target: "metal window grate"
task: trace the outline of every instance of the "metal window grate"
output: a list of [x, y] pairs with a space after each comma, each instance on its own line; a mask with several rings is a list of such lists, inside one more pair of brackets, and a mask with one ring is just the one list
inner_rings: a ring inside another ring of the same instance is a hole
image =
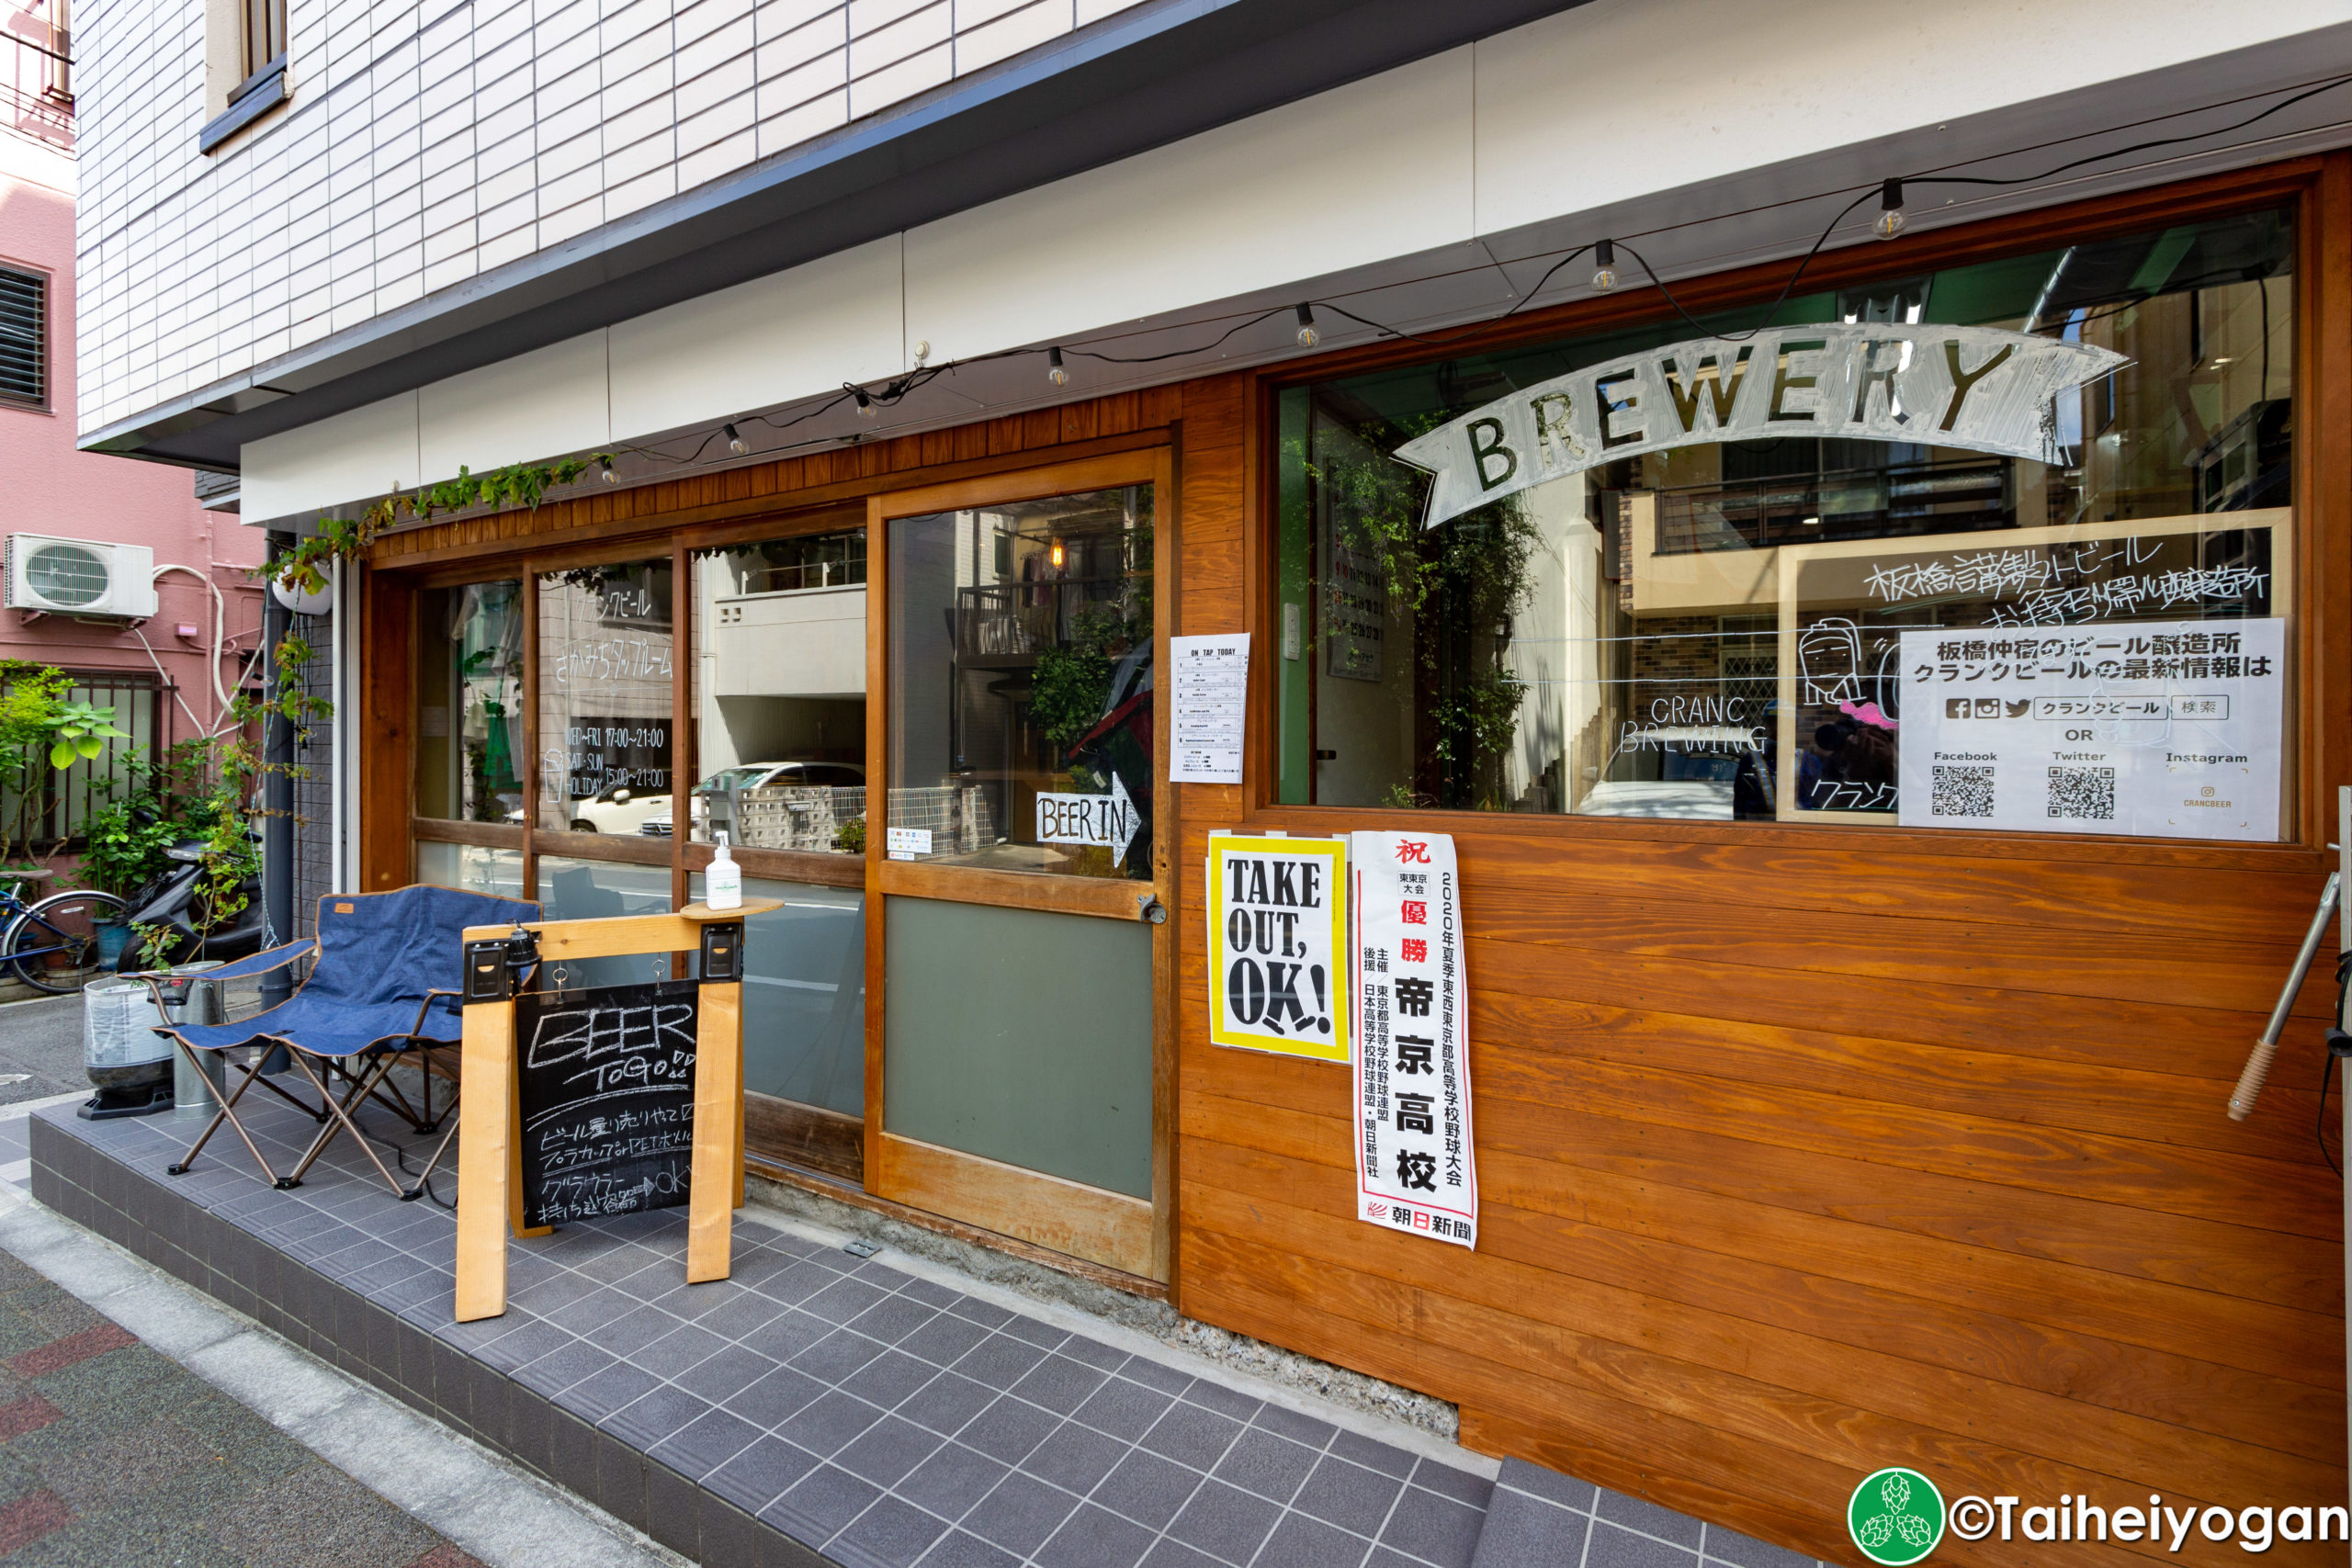
[[39, 402], [46, 400], [46, 277], [0, 267], [0, 397]]

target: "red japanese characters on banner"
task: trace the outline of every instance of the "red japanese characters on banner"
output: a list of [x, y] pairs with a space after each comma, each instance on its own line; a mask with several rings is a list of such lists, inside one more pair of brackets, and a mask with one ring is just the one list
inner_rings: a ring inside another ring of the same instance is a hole
[[1476, 1200], [1466, 1037], [1467, 998], [1459, 884], [1453, 841], [1448, 835], [1361, 831], [1351, 834], [1351, 987], [1357, 1036], [1353, 1058], [1359, 1215], [1369, 1223], [1475, 1247]]

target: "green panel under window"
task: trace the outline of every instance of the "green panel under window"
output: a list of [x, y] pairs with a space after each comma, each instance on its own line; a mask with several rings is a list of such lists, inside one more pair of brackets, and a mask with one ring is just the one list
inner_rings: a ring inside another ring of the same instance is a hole
[[894, 1134], [1133, 1196], [1150, 1196], [1152, 1138], [1152, 928], [1141, 922], [895, 897], [888, 901], [885, 1128]]

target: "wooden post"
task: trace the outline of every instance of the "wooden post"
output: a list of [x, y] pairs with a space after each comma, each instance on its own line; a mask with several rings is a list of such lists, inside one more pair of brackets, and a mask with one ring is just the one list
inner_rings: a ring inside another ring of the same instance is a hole
[[695, 1066], [695, 1116], [688, 1230], [687, 1281], [691, 1283], [727, 1279], [731, 1268], [731, 1215], [740, 1200], [741, 1159], [741, 982], [706, 982], [701, 987]]
[[458, 1192], [456, 1251], [456, 1321], [466, 1322], [500, 1316], [505, 1311], [507, 1248], [510, 1201], [520, 1218], [519, 1144], [515, 1130], [514, 1004], [511, 997], [503, 1000], [474, 1002], [462, 1011], [461, 1066], [465, 1099], [458, 1149]]

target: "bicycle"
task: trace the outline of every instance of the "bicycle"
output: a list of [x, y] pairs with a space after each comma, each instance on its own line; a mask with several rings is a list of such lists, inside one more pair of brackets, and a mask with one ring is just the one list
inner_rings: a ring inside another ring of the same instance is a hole
[[12, 970], [17, 978], [37, 990], [57, 995], [78, 990], [98, 960], [97, 925], [104, 920], [120, 921], [128, 915], [125, 901], [116, 896], [90, 890], [66, 890], [28, 904], [18, 894], [19, 881], [0, 879], [0, 969]]

